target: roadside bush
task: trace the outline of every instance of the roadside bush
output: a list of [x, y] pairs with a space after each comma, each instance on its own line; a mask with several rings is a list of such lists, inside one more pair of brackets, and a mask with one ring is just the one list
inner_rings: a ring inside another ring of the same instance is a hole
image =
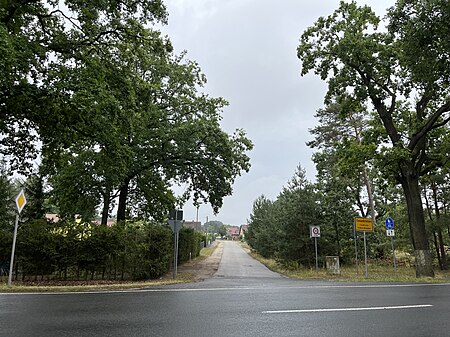
[[183, 228], [180, 230], [179, 241], [179, 250], [178, 255], [179, 257], [178, 262], [183, 263], [187, 261], [192, 257], [193, 258], [199, 256], [201, 248], [201, 242], [205, 240], [204, 234], [197, 232], [192, 229]]
[[134, 280], [145, 279], [154, 279], [160, 277], [169, 271], [173, 255], [173, 246], [172, 231], [167, 227], [152, 225], [145, 225], [142, 231], [142, 241], [136, 246], [138, 253], [136, 256], [135, 267], [132, 273], [132, 277]]
[[[86, 223], [64, 222], [53, 223], [43, 219], [27, 222], [19, 228], [16, 252], [15, 275], [23, 279], [38, 278], [81, 280], [82, 279], [131, 279], [135, 280], [159, 278], [169, 271], [173, 260], [173, 234], [169, 227], [156, 224], [140, 222], [125, 222], [110, 227]], [[183, 229], [180, 234], [180, 250], [182, 257], [179, 262], [188, 260], [190, 251], [193, 257], [199, 255], [202, 234]]]
[[13, 234], [13, 230], [5, 228], [0, 227], [0, 264], [5, 264], [9, 263], [11, 253]]
[[86, 278], [94, 279], [94, 275], [97, 273], [102, 275], [104, 279], [105, 270], [108, 262], [114, 249], [114, 242], [111, 235], [112, 231], [110, 227], [95, 225], [86, 225], [87, 231], [83, 233], [83, 237], [79, 243], [79, 254], [77, 263], [80, 269], [86, 272]]
[[82, 246], [80, 243], [82, 239], [85, 229], [83, 225], [73, 222], [65, 222], [61, 221], [52, 225], [51, 233], [55, 238], [55, 268], [57, 272], [56, 278], [61, 278], [65, 280], [70, 276], [80, 278], [79, 257], [81, 254]]
[[23, 279], [28, 275], [33, 275], [36, 279], [39, 274], [42, 277], [52, 274], [54, 272], [55, 268], [56, 246], [55, 237], [51, 232], [51, 224], [44, 220], [33, 220], [22, 225], [18, 233], [17, 238], [16, 263], [22, 268]]

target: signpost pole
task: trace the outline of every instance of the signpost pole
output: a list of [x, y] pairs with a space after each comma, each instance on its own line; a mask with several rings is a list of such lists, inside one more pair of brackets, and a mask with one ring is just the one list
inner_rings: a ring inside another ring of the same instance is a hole
[[176, 209], [175, 211], [175, 215], [174, 232], [174, 260], [173, 279], [176, 279], [177, 275], [177, 271], [178, 255], [178, 221], [177, 217], [178, 213]]
[[356, 227], [354, 223], [354, 236], [355, 248], [355, 252], [356, 268], [356, 272], [357, 276], [359, 274], [358, 265], [358, 258], [357, 241], [357, 236]]
[[394, 228], [394, 221], [392, 218], [388, 217], [385, 221], [386, 227], [387, 231], [386, 229], [387, 236], [390, 236], [391, 238], [392, 250], [393, 255], [394, 271], [396, 274], [396, 259], [395, 252], [394, 237], [395, 233]]
[[314, 238], [315, 252], [315, 258], [316, 272], [318, 272], [318, 241], [317, 241], [320, 236], [320, 226], [310, 226], [310, 238]]
[[365, 260], [365, 276], [367, 279], [368, 275], [368, 268], [367, 253], [366, 236], [366, 232], [364, 232], [364, 244]]
[[8, 286], [11, 287], [12, 283], [12, 276], [14, 261], [15, 249], [16, 245], [16, 241], [18, 226], [19, 217], [19, 213], [16, 214], [16, 215], [14, 231], [12, 248], [10, 264], [8, 282]]
[[393, 259], [394, 267], [394, 271], [396, 274], [396, 260], [395, 251], [394, 238], [393, 236], [391, 237], [392, 245]]
[[[373, 232], [374, 226], [374, 220], [369, 218], [355, 218], [355, 250], [357, 255], [357, 242], [356, 244], [357, 232], [359, 231], [364, 233], [364, 245], [365, 265], [365, 271], [366, 279], [368, 276], [368, 266], [367, 247], [366, 232]], [[357, 274], [358, 272], [358, 267], [357, 269]]]
[[318, 250], [317, 237], [313, 238], [315, 239], [315, 249], [316, 265], [316, 272], [318, 272]]
[[174, 209], [170, 211], [168, 223], [173, 231], [174, 233], [173, 265], [173, 279], [176, 279], [177, 273], [178, 258], [179, 240], [179, 231], [183, 221], [183, 211]]
[[11, 287], [12, 283], [12, 277], [14, 261], [16, 242], [18, 227], [19, 217], [22, 210], [27, 202], [25, 195], [23, 190], [22, 189], [15, 199], [17, 210], [14, 229], [13, 241], [11, 255], [9, 274], [8, 281], [8, 286]]

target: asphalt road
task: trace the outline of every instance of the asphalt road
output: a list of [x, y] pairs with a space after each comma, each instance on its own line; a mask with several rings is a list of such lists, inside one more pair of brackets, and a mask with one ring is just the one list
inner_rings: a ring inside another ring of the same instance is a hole
[[185, 285], [171, 286], [144, 290], [109, 293], [39, 294], [0, 294], [0, 336], [186, 336], [328, 336], [332, 337], [369, 336], [423, 337], [438, 336], [450, 336], [450, 285], [364, 284], [333, 283], [290, 280], [270, 271], [247, 255], [238, 244], [225, 242], [223, 257], [219, 269], [213, 278], [203, 282]]

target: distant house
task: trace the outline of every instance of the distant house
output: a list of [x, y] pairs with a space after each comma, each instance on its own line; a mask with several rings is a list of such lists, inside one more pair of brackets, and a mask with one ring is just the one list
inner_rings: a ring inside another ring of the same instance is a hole
[[202, 232], [202, 229], [201, 222], [193, 221], [186, 221], [183, 223], [183, 227], [186, 228], [192, 229], [198, 232]]
[[240, 228], [239, 237], [243, 239], [245, 239], [245, 236], [248, 231], [248, 225], [241, 225]]
[[[109, 227], [114, 226], [116, 223], [117, 222], [116, 219], [112, 218], [108, 218], [107, 220], [107, 224], [105, 224]], [[99, 225], [101, 224], [101, 218], [99, 218], [93, 221], [92, 222]]]
[[[50, 213], [46, 213], [45, 216], [46, 220], [54, 223], [58, 223], [61, 220], [58, 214]], [[116, 224], [116, 219], [112, 218], [108, 218], [107, 222], [107, 226], [110, 227]], [[100, 225], [101, 223], [101, 218], [99, 218], [92, 220], [91, 223]], [[75, 221], [76, 223], [80, 223], [82, 221], [81, 218], [77, 217], [76, 216]]]
[[48, 213], [46, 214], [45, 215], [46, 220], [51, 222], [56, 223], [60, 221], [60, 219], [58, 215], [59, 214]]
[[227, 230], [227, 237], [231, 237], [232, 240], [239, 240], [240, 228], [238, 227], [228, 227]]

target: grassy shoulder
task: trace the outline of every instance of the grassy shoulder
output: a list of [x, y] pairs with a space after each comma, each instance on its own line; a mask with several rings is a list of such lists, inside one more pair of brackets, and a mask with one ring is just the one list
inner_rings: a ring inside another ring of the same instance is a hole
[[376, 282], [435, 283], [446, 283], [450, 282], [450, 271], [445, 271], [435, 270], [435, 278], [416, 278], [414, 267], [408, 267], [402, 266], [397, 268], [395, 273], [392, 265], [379, 265], [371, 263], [368, 264], [368, 278], [365, 277], [365, 268], [364, 261], [360, 262], [357, 274], [355, 265], [351, 266], [340, 266], [340, 275], [333, 275], [324, 268], [320, 268], [317, 272], [315, 268], [286, 268], [275, 260], [265, 258], [258, 254], [250, 250], [246, 244], [243, 244], [244, 249], [254, 258], [265, 265], [271, 270], [290, 278], [309, 280], [321, 280], [341, 282]]
[[[138, 281], [108, 281], [104, 280], [74, 281], [47, 281], [25, 282], [14, 282], [10, 288], [7, 284], [7, 277], [0, 282], [0, 293], [14, 293], [49, 292], [82, 292], [105, 291], [122, 291], [138, 289], [142, 289], [164, 285], [167, 285], [193, 282], [195, 277], [192, 273], [182, 271], [183, 266], [179, 266], [180, 270], [175, 281], [172, 277], [172, 271], [158, 280]], [[212, 255], [217, 246], [213, 245], [202, 249], [199, 256], [186, 263], [186, 265], [193, 266], [200, 263]]]
[[15, 282], [10, 288], [6, 283], [0, 283], [0, 293], [18, 293], [51, 292], [81, 292], [104, 291], [122, 291], [127, 290], [140, 289], [162, 285], [182, 283], [188, 282], [190, 281], [183, 278], [178, 278], [175, 280], [156, 280], [136, 282], [115, 281], [103, 282], [97, 281], [57, 282], [32, 282], [20, 283]]
[[198, 258], [196, 259], [201, 260], [208, 258], [213, 254], [217, 247], [217, 245], [218, 244], [214, 243], [208, 247], [204, 248], [200, 251], [200, 254]]

